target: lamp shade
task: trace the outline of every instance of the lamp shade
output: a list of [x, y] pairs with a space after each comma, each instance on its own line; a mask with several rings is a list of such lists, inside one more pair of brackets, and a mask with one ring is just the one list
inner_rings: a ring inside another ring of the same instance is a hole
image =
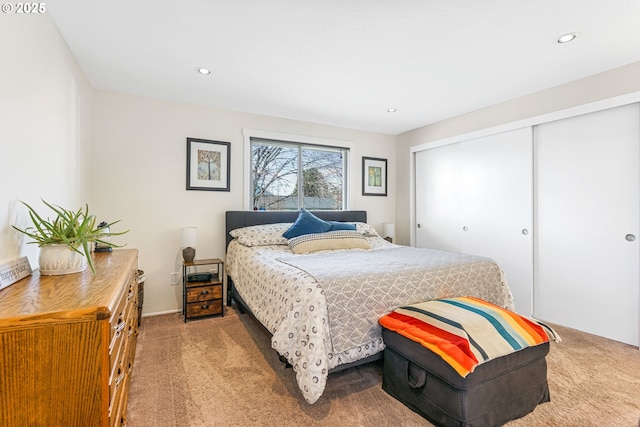
[[395, 236], [395, 224], [393, 223], [387, 222], [382, 224], [382, 230], [383, 238], [389, 237], [394, 238]]
[[185, 227], [181, 229], [181, 245], [183, 248], [190, 247], [196, 247], [198, 243], [198, 227]]

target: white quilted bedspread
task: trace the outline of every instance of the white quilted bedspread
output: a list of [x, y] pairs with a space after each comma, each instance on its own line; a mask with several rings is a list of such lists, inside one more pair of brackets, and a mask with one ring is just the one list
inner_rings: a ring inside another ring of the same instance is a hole
[[311, 257], [288, 257], [280, 260], [312, 275], [322, 287], [328, 304], [329, 326], [333, 352], [339, 353], [375, 340], [382, 332], [377, 320], [399, 306], [427, 301], [435, 298], [465, 296], [472, 295], [499, 305], [506, 304], [508, 295], [506, 286], [495, 286], [503, 282], [502, 270], [492, 260], [459, 253], [409, 247], [398, 247], [374, 251], [350, 251], [342, 254], [326, 253]]
[[399, 306], [437, 298], [469, 295], [484, 299], [497, 305], [512, 309], [513, 301], [501, 270], [492, 260], [463, 254], [393, 245], [378, 237], [369, 237], [373, 250], [352, 250], [328, 251], [306, 255], [293, 255], [286, 245], [247, 247], [232, 241], [227, 252], [227, 272], [233, 278], [235, 287], [260, 322], [273, 333], [272, 347], [292, 364], [300, 390], [308, 403], [315, 403], [323, 393], [326, 383], [328, 370], [342, 364], [363, 359], [384, 349], [378, 319]]

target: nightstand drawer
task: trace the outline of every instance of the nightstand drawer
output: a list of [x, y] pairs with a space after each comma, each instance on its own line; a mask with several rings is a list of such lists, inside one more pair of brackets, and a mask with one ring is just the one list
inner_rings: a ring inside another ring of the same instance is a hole
[[195, 317], [222, 314], [223, 306], [222, 301], [223, 300], [219, 299], [217, 300], [196, 302], [187, 304], [187, 308], [186, 313], [188, 318]]
[[204, 286], [192, 288], [188, 288], [186, 298], [188, 303], [192, 303], [196, 302], [222, 298], [222, 285], [211, 285], [209, 286]]

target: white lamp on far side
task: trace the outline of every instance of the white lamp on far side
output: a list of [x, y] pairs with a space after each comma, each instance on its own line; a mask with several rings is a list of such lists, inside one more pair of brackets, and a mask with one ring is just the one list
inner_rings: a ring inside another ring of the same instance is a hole
[[183, 227], [181, 230], [181, 245], [184, 249], [183, 250], [183, 258], [185, 262], [193, 262], [195, 255], [195, 248], [198, 242], [198, 227]]
[[392, 242], [395, 237], [395, 224], [393, 223], [387, 222], [382, 224], [382, 237], [386, 240], [390, 242]]

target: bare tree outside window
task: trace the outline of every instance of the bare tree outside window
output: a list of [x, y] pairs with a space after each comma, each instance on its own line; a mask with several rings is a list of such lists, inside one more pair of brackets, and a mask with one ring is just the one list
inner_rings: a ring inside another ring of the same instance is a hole
[[[321, 147], [291, 143], [284, 143], [277, 141], [251, 141], [252, 199], [254, 209], [275, 210], [297, 210], [303, 207], [316, 210], [343, 210], [345, 164], [346, 149]], [[302, 194], [298, 193], [302, 181]]]
[[302, 166], [304, 207], [310, 209], [328, 209], [341, 210], [343, 198], [343, 157], [341, 152], [326, 150], [303, 149], [303, 168]]
[[298, 152], [297, 148], [292, 148], [275, 145], [252, 144], [252, 183], [253, 205], [257, 209], [280, 210], [285, 199], [289, 197], [297, 184]]

